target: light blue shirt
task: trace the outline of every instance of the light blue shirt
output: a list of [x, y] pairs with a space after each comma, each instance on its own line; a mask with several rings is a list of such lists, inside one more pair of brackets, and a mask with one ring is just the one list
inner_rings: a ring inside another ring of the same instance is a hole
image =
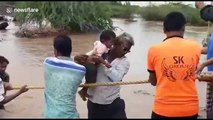
[[[126, 75], [130, 67], [130, 64], [127, 58], [125, 57], [121, 57], [123, 58], [117, 58], [111, 62], [111, 65], [112, 67], [108, 69], [104, 65], [100, 64], [98, 68], [97, 76], [97, 80], [96, 83], [114, 82], [117, 82], [122, 81], [123, 77]], [[101, 104], [111, 104], [116, 98], [120, 97], [120, 86], [118, 85], [114, 86], [101, 86], [89, 88], [87, 92], [88, 92], [88, 94], [92, 96], [92, 97], [88, 99], [94, 103]]]
[[74, 62], [69, 58], [63, 57], [59, 57], [59, 59], [54, 57], [48, 57], [44, 62], [45, 90], [44, 95], [45, 93], [45, 107], [44, 114], [45, 118], [79, 118], [79, 114], [76, 108], [76, 96], [77, 90], [79, 86], [81, 83], [86, 71], [85, 67]]

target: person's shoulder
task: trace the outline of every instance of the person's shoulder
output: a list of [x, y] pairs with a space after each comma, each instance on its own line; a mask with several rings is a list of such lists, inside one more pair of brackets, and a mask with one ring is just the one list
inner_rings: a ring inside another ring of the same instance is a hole
[[125, 56], [121, 58], [123, 61], [129, 61], [128, 57]]
[[194, 45], [200, 46], [201, 45], [197, 40], [193, 39], [187, 39], [186, 37], [185, 42], [189, 44]]
[[56, 57], [49, 57], [45, 59], [44, 64], [50, 66], [52, 66], [63, 69], [73, 69], [78, 70], [82, 72], [85, 72], [86, 70], [86, 68], [82, 65], [75, 62], [70, 58], [71, 59], [64, 59], [60, 58], [60, 59]]
[[[124, 56], [121, 58], [117, 58], [117, 63], [119, 63], [119, 65], [125, 66], [128, 67], [130, 66], [130, 62], [128, 58], [129, 57]], [[120, 62], [118, 62], [118, 61], [119, 61]]]
[[6, 72], [5, 71], [5, 76], [9, 76], [10, 75]]
[[152, 50], [158, 49], [163, 47], [164, 43], [162, 42], [163, 43], [158, 43], [151, 46], [150, 47], [149, 49]]
[[130, 63], [129, 59], [127, 59], [129, 58], [125, 56], [121, 58], [120, 57], [120, 61], [124, 63]]
[[186, 42], [198, 43], [196, 39], [192, 38], [185, 38], [183, 39], [187, 41]]

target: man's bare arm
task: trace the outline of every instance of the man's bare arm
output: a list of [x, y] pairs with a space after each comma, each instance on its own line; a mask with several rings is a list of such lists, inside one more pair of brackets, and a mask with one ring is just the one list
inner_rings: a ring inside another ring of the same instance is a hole
[[149, 78], [148, 81], [152, 84], [150, 85], [156, 86], [157, 82], [156, 73], [154, 72], [149, 72], [150, 74], [149, 73]]
[[208, 47], [203, 47], [201, 51], [201, 54], [207, 54], [208, 50]]

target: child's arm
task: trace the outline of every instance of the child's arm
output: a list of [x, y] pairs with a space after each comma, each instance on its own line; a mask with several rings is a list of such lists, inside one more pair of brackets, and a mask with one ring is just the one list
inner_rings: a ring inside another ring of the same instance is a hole
[[103, 59], [103, 58], [99, 56], [93, 55], [94, 56], [90, 56], [89, 59], [93, 59], [91, 60], [94, 61], [96, 63], [100, 63], [104, 64], [107, 68], [110, 68], [111, 67], [110, 63], [109, 63]]
[[102, 58], [100, 58], [101, 63], [105, 65], [107, 68], [111, 68], [111, 67], [110, 63], [109, 63]]

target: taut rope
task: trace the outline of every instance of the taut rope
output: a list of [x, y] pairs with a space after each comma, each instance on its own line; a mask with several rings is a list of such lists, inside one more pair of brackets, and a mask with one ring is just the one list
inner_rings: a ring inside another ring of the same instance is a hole
[[[124, 82], [112, 82], [98, 83], [92, 83], [86, 84], [82, 84], [78, 87], [89, 87], [104, 86], [108, 86], [123, 85], [136, 84], [140, 84], [149, 83], [148, 80], [144, 81], [140, 80], [142, 81], [130, 81], [126, 82], [128, 81]], [[27, 88], [32, 89], [44, 89], [44, 87], [30, 86]], [[13, 87], [13, 90], [19, 89], [22, 87]]]
[[[140, 80], [138, 81], [129, 81], [121, 82], [123, 81], [119, 82], [112, 82], [98, 83], [94, 83], [82, 84], [78, 87], [89, 87], [104, 86], [109, 86], [122, 85], [137, 84], [142, 84], [149, 83], [149, 81], [147, 80]], [[204, 72], [202, 73], [198, 76], [197, 77], [198, 80], [201, 81], [213, 81], [213, 72]], [[32, 86], [27, 87], [30, 89], [44, 89], [44, 87]], [[20, 87], [13, 87], [13, 90], [20, 89]]]
[[89, 87], [104, 86], [110, 86], [121, 85], [136, 84], [140, 84], [149, 83], [149, 81], [148, 80], [144, 81], [140, 80], [142, 81], [135, 81], [121, 82], [113, 82], [101, 83], [97, 83], [83, 84], [78, 87]]

